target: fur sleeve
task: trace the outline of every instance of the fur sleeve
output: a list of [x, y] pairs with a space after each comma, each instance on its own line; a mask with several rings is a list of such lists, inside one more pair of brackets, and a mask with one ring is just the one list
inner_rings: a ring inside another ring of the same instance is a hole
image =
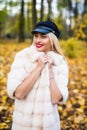
[[23, 54], [19, 52], [19, 53], [16, 54], [14, 61], [12, 64], [10, 72], [8, 73], [7, 88], [8, 93], [9, 97], [14, 99], [15, 97], [13, 95], [15, 91], [19, 84], [21, 84], [24, 79], [26, 76], [26, 72], [24, 68], [24, 63], [26, 59], [24, 54], [23, 56]]
[[60, 104], [65, 103], [67, 101], [68, 97], [68, 66], [64, 59], [62, 59], [62, 61], [60, 65], [59, 64], [57, 68], [56, 66], [57, 70], [55, 73], [56, 73], [55, 79], [58, 87], [63, 97], [63, 100], [58, 103]]

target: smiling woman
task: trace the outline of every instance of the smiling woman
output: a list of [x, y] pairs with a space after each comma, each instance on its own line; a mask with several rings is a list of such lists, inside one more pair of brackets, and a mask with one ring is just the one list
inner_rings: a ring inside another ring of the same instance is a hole
[[44, 21], [46, 22], [41, 22], [37, 23], [36, 28], [32, 31], [33, 37], [33, 43], [30, 47], [23, 50], [17, 53], [16, 55], [10, 71], [8, 75], [7, 87], [9, 96], [14, 99], [15, 99], [15, 105], [13, 115], [13, 119], [12, 130], [60, 130], [60, 120], [57, 105], [66, 102], [68, 97], [68, 90], [67, 86], [68, 82], [68, 67], [64, 57], [61, 50], [58, 40], [60, 33], [60, 32], [57, 26], [53, 22], [49, 21]]
[[51, 51], [51, 45], [49, 36], [41, 33], [38, 33], [34, 34], [34, 39], [33, 43], [35, 44], [37, 51], [39, 51], [46, 52]]

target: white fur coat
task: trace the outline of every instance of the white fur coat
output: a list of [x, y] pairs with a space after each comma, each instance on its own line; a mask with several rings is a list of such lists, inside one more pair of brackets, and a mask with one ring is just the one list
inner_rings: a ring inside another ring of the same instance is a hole
[[[21, 51], [16, 55], [10, 71], [8, 75], [7, 87], [8, 93], [11, 98], [15, 99], [15, 103], [13, 115], [13, 119], [12, 130], [60, 130], [60, 122], [59, 115], [57, 107], [58, 104], [54, 105], [53, 106], [51, 102], [50, 91], [50, 83], [49, 78], [48, 65], [46, 65], [44, 69], [42, 71], [41, 75], [35, 84], [33, 88], [26, 97], [26, 98], [22, 100], [16, 99], [13, 95], [14, 92], [18, 86], [18, 85], [22, 83], [22, 82], [36, 66], [36, 61], [39, 55], [40, 55], [44, 52], [37, 52], [34, 46], [32, 44], [32, 46]], [[54, 61], [53, 71], [54, 73], [54, 77], [58, 87], [63, 97], [63, 100], [60, 102], [58, 103], [65, 103], [68, 97], [68, 91], [67, 87], [68, 81], [68, 68], [66, 63], [63, 57], [58, 54], [55, 53], [51, 51], [47, 53], [49, 54], [47, 55], [51, 55]]]

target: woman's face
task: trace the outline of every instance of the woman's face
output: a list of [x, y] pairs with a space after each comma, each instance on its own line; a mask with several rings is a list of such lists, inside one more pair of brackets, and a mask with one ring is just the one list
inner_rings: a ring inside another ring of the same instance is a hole
[[33, 41], [36, 47], [37, 51], [43, 52], [47, 52], [51, 50], [51, 44], [49, 36], [45, 34], [40, 33], [36, 33], [35, 35], [34, 33], [34, 37]]

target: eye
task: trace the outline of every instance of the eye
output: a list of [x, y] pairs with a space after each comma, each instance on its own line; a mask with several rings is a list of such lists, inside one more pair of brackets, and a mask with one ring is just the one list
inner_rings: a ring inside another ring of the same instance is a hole
[[35, 35], [34, 33], [34, 37], [37, 37], [38, 36], [37, 32]]
[[47, 38], [47, 36], [43, 34], [40, 36], [43, 38]]

